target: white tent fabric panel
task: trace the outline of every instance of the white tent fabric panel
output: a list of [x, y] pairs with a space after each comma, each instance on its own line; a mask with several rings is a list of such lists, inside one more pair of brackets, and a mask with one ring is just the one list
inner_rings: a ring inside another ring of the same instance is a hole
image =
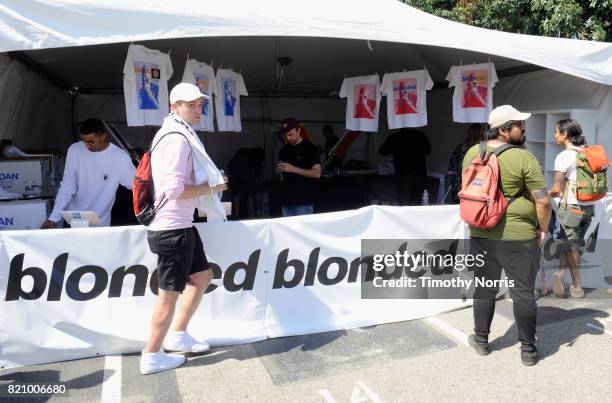
[[531, 110], [578, 109], [599, 109], [611, 86], [583, 80], [572, 76], [549, 70], [544, 70], [505, 78], [495, 87], [494, 100], [496, 105], [508, 103], [513, 105], [520, 110]]
[[187, 37], [260, 36], [285, 36], [343, 38], [417, 44], [469, 50], [519, 60], [601, 83], [612, 84], [612, 44], [606, 43], [520, 35], [476, 28], [439, 18], [405, 5], [396, 0], [379, 0], [375, 2], [367, 0], [289, 0], [281, 2], [259, 2], [248, 0], [228, 0], [220, 2], [148, 0], [5, 0], [0, 7], [0, 51], [10, 51]]

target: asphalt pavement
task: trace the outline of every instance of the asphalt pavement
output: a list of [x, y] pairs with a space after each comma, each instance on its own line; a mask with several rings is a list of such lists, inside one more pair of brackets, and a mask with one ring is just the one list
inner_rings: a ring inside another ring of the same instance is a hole
[[[102, 357], [10, 369], [0, 372], [0, 401], [55, 402], [233, 402], [243, 401], [264, 402], [378, 402], [552, 401], [612, 401], [612, 298], [603, 290], [588, 290], [585, 300], [561, 299], [550, 296], [539, 299], [538, 339], [541, 361], [534, 368], [521, 365], [511, 299], [498, 300], [490, 338], [492, 353], [485, 357], [477, 355], [467, 344], [467, 336], [473, 332], [472, 309], [468, 308], [425, 319], [309, 335], [279, 338], [248, 344], [213, 348], [209, 353], [188, 356], [188, 362], [178, 369], [148, 376], [139, 375], [139, 354]], [[15, 386], [30, 383], [64, 385], [68, 394], [38, 397], [14, 394]], [[11, 384], [13, 393], [7, 394]]]

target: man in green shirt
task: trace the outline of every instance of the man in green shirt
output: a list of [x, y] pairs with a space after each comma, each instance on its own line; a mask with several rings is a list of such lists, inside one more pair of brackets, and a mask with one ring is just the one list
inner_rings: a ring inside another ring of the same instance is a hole
[[[501, 220], [494, 228], [486, 230], [470, 226], [470, 233], [472, 254], [483, 254], [485, 263], [482, 268], [476, 267], [475, 273], [476, 283], [473, 308], [475, 327], [475, 334], [469, 337], [469, 343], [480, 355], [488, 355], [488, 337], [495, 309], [495, 298], [499, 290], [499, 283], [491, 280], [500, 280], [502, 267], [508, 278], [508, 285], [513, 304], [513, 309], [518, 331], [518, 338], [521, 343], [521, 358], [524, 365], [535, 365], [539, 358], [535, 345], [536, 339], [536, 323], [537, 307], [534, 295], [535, 280], [540, 264], [541, 251], [540, 247], [548, 228], [551, 212], [551, 205], [546, 189], [546, 184], [538, 161], [532, 153], [521, 147], [525, 141], [525, 120], [530, 117], [530, 113], [522, 113], [509, 105], [503, 105], [493, 110], [489, 117], [490, 130], [488, 134], [487, 148], [490, 152], [501, 145], [510, 144], [518, 147], [508, 149], [498, 156], [500, 171], [500, 186], [509, 203], [508, 209]], [[463, 172], [467, 168], [480, 149], [478, 144], [467, 151], [463, 161]]]

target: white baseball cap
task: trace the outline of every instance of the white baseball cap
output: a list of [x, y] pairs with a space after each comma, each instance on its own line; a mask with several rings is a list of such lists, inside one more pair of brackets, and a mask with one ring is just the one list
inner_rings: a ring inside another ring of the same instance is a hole
[[201, 98], [205, 99], [209, 99], [209, 96], [203, 94], [197, 86], [193, 84], [187, 83], [178, 83], [171, 91], [169, 97], [170, 103], [173, 104], [179, 101], [190, 102]]
[[492, 129], [497, 128], [502, 126], [506, 123], [510, 121], [524, 121], [528, 119], [531, 115], [531, 113], [524, 113], [520, 112], [516, 109], [510, 105], [502, 105], [492, 110], [489, 116], [489, 120], [488, 122]]

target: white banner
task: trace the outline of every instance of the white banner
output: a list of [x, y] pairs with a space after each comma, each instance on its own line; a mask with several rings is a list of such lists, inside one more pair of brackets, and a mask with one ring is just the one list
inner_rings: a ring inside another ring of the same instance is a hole
[[[156, 256], [150, 252], [144, 226], [96, 228], [1, 232], [0, 237], [0, 349], [0, 368], [65, 360], [100, 355], [141, 351], [148, 336], [156, 289]], [[252, 221], [247, 224], [238, 222], [198, 225], [215, 275], [213, 291], [208, 292], [189, 327], [193, 334], [210, 339], [213, 344], [233, 344], [264, 339], [265, 276], [255, 274], [266, 258], [267, 223]]]
[[[244, 343], [267, 338], [334, 330], [426, 317], [470, 304], [459, 299], [403, 299], [373, 300], [361, 299], [360, 276], [361, 239], [456, 239], [465, 237], [465, 227], [459, 217], [458, 206], [401, 207], [371, 206], [359, 210], [268, 220], [197, 224], [215, 277], [189, 327], [194, 336], [209, 339], [213, 345]], [[136, 352], [143, 348], [148, 335], [156, 288], [156, 256], [150, 252], [146, 239], [146, 227], [126, 227], [0, 232], [0, 364], [3, 368], [118, 353]], [[610, 234], [609, 213], [602, 217], [606, 235]]]

